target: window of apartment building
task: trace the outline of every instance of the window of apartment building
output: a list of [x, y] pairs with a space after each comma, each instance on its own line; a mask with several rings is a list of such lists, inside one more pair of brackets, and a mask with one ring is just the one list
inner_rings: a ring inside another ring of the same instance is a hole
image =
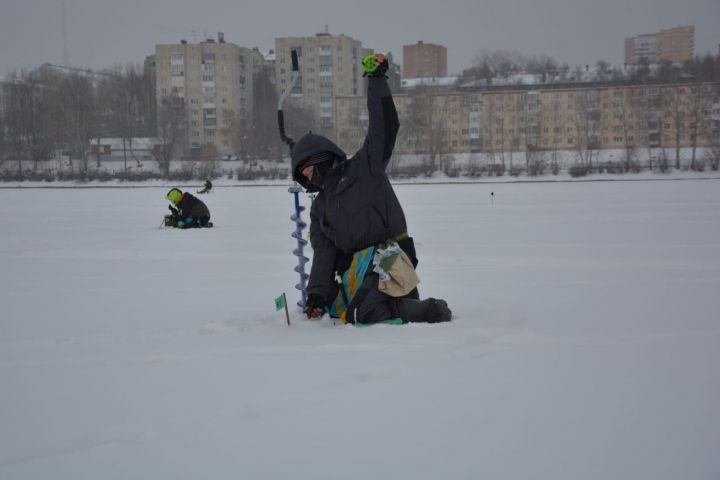
[[198, 137], [200, 136], [200, 132], [196, 130], [192, 130], [191, 132], [191, 136], [194, 137]]
[[574, 139], [571, 137], [570, 136], [567, 140], [567, 142], [569, 145], [574, 143]]
[[204, 132], [206, 137], [213, 137], [215, 134], [215, 129], [205, 129]]
[[170, 60], [171, 68], [171, 76], [184, 76], [184, 54], [171, 54]]
[[215, 63], [204, 63], [202, 66], [202, 80], [205, 82], [210, 82], [214, 81], [215, 73]]
[[205, 92], [203, 96], [203, 103], [207, 104], [211, 104], [215, 102], [214, 93], [214, 89]]

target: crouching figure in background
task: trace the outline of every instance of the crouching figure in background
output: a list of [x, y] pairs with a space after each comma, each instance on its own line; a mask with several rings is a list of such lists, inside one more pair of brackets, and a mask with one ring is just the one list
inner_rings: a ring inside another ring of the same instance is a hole
[[177, 188], [172, 188], [165, 197], [173, 204], [168, 206], [172, 215], [165, 215], [164, 225], [183, 229], [188, 228], [213, 227], [213, 223], [210, 220], [210, 212], [206, 204], [188, 192], [183, 192]]

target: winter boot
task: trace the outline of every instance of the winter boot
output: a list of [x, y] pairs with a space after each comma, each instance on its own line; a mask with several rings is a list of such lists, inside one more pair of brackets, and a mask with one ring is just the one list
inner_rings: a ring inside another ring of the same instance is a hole
[[398, 298], [396, 301], [399, 315], [404, 323], [436, 323], [450, 321], [452, 317], [452, 313], [445, 301], [441, 299], [429, 298], [422, 301], [408, 298]]

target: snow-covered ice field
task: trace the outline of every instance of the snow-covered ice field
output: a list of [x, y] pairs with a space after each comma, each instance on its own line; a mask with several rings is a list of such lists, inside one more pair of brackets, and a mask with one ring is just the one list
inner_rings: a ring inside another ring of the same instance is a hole
[[296, 313], [291, 328], [274, 308], [274, 298], [284, 291], [296, 302], [290, 195], [285, 187], [218, 188], [205, 197], [217, 228], [186, 231], [157, 228], [166, 211], [166, 187], [115, 189], [0, 189], [0, 479], [434, 479], [720, 479], [720, 180], [448, 185], [398, 185], [420, 260], [421, 295], [446, 297], [457, 318], [450, 324], [357, 328], [304, 320]]

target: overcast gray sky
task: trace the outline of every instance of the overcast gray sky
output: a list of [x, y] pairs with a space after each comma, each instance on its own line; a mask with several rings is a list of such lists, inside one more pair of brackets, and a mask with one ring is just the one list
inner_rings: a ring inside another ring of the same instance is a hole
[[[200, 40], [205, 32], [213, 37], [223, 30], [226, 40], [246, 47], [273, 48], [274, 38], [282, 36], [309, 36], [323, 30], [326, 22], [332, 34], [343, 33], [362, 41], [364, 46], [383, 52], [390, 51], [401, 61], [402, 45], [422, 40], [447, 46], [449, 73], [457, 73], [471, 65], [476, 54], [483, 50], [515, 50], [525, 54], [545, 54], [570, 65], [592, 64], [601, 59], [619, 65], [623, 62], [623, 37], [694, 23], [696, 30], [696, 54], [717, 53], [720, 40], [720, 0], [319, 0], [65, 0], [67, 45], [70, 64], [92, 68], [142, 62], [145, 56], [153, 53], [155, 43], [177, 43], [181, 39]], [[63, 63], [62, 0], [0, 0], [0, 76], [14, 69], [33, 68], [45, 62]]]

